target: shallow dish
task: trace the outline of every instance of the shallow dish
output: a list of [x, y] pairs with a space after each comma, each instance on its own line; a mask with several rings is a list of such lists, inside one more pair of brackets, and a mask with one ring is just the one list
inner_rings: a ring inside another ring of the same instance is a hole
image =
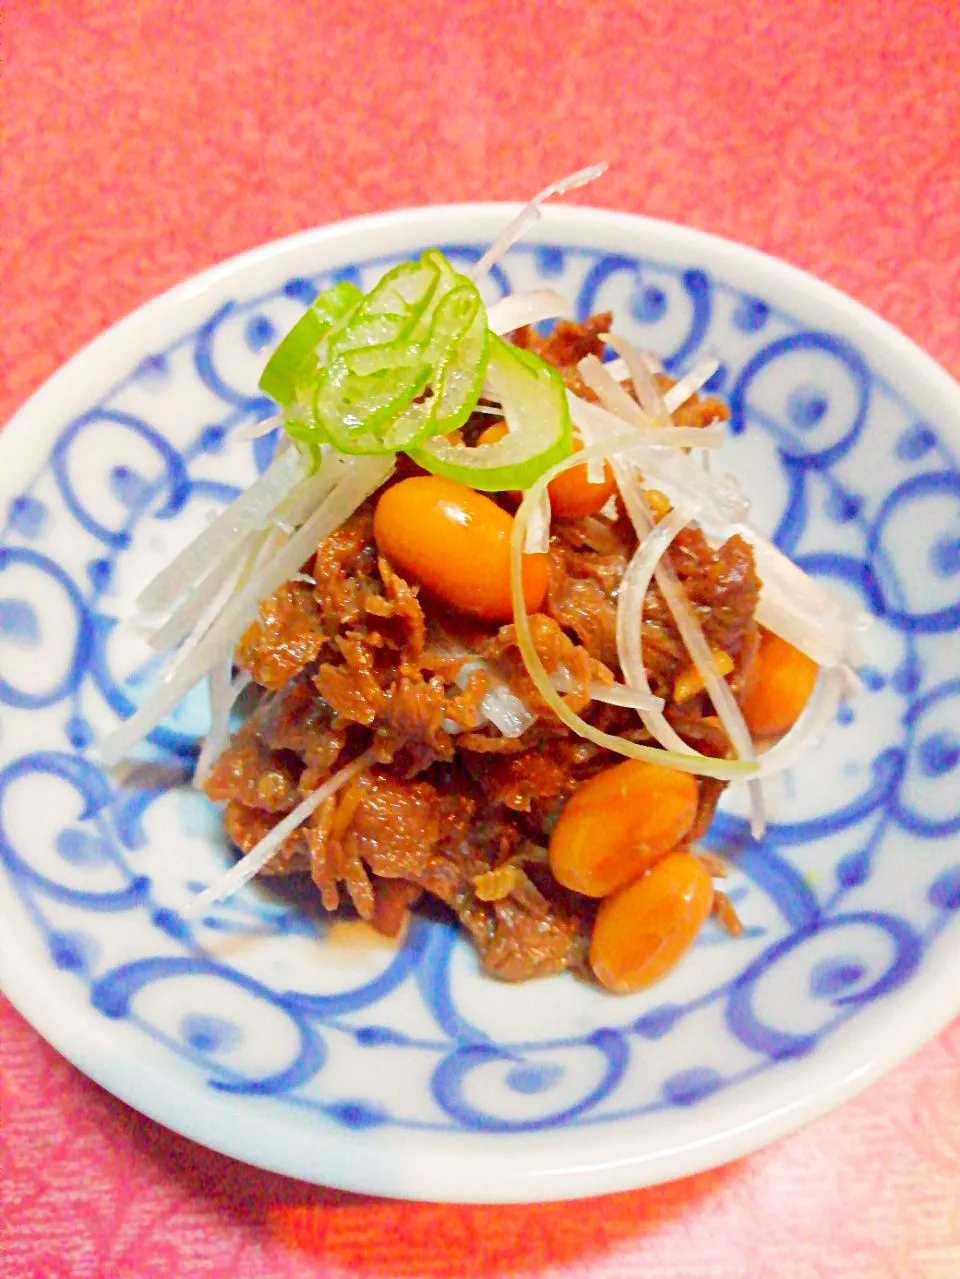
[[267, 349], [319, 288], [347, 275], [367, 287], [389, 263], [435, 244], [462, 260], [477, 256], [514, 210], [479, 204], [393, 213], [309, 232], [242, 255], [161, 296], [94, 341], [39, 391], [0, 435], [0, 948], [3, 990], [40, 1032], [81, 1070], [148, 1116], [232, 1156], [305, 1179], [376, 1194], [458, 1201], [523, 1201], [581, 1196], [654, 1183], [725, 1162], [773, 1140], [851, 1096], [920, 1045], [960, 1010], [960, 642], [960, 475], [956, 463], [960, 388], [913, 344], [857, 304], [785, 264], [689, 229], [595, 209], [555, 208], [494, 274], [492, 292], [544, 282], [576, 299], [579, 315], [612, 307], [621, 330], [680, 370], [705, 353], [722, 360], [712, 386], [732, 404], [731, 440], [722, 456], [754, 499], [754, 521], [806, 568], [873, 613], [859, 695], [842, 709], [815, 753], [767, 790], [773, 822], [761, 846], [751, 842], [738, 795], [730, 790], [707, 843], [733, 861], [730, 892], [747, 927], [738, 940], [709, 930], [679, 969], [648, 993], [619, 999], [564, 976], [512, 988], [479, 975], [473, 955], [443, 920], [417, 918], [398, 947], [372, 941], [357, 925], [325, 922], [309, 894], [257, 883], [193, 925], [179, 912], [230, 860], [215, 808], [185, 786], [205, 706], [198, 694], [176, 711], [141, 764], [108, 776], [96, 763], [96, 740], [137, 704], [150, 673], [135, 639], [117, 625], [144, 581], [266, 464], [273, 441], [231, 442], [232, 433], [267, 410], [254, 388]]

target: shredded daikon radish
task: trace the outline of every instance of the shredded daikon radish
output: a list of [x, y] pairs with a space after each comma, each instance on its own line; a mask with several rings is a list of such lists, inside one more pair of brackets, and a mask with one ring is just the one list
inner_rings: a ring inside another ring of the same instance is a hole
[[508, 334], [521, 327], [560, 317], [568, 318], [573, 314], [570, 301], [556, 291], [544, 288], [504, 296], [487, 310], [487, 323], [490, 330], [499, 335]]
[[256, 618], [259, 604], [289, 579], [315, 550], [318, 543], [337, 529], [371, 493], [385, 481], [394, 469], [395, 459], [391, 456], [345, 458], [340, 479], [329, 496], [290, 540], [255, 571], [243, 588], [234, 595], [186, 661], [178, 661], [179, 654], [175, 655], [142, 705], [102, 743], [101, 758], [107, 766], [116, 762], [142, 738], [148, 734], [197, 682], [223, 658], [230, 654], [246, 626]]
[[195, 897], [181, 913], [183, 919], [194, 919], [208, 907], [234, 894], [263, 868], [284, 842], [322, 803], [376, 760], [376, 752], [371, 749], [340, 770], [306, 798], [275, 826], [266, 836], [219, 879]]
[[593, 681], [588, 688], [591, 699], [606, 704], [643, 711], [657, 712], [663, 708], [663, 700], [650, 692], [645, 693], [640, 689], [617, 683], [608, 685]]
[[[578, 407], [588, 402], [573, 396], [568, 390], [567, 401], [573, 427], [583, 447], [589, 450], [604, 438], [603, 433], [598, 435], [588, 412], [578, 414]], [[594, 449], [586, 466], [587, 481], [592, 484], [603, 484], [605, 480], [606, 462]], [[619, 422], [614, 429], [619, 430]]]
[[279, 414], [271, 416], [237, 428], [231, 432], [231, 441], [251, 441], [262, 437], [279, 428], [283, 427], [283, 419]]
[[641, 430], [648, 431], [662, 425], [645, 412], [642, 408], [609, 373], [603, 364], [596, 356], [588, 355], [579, 361], [578, 370], [587, 386], [596, 393], [608, 410]]
[[137, 600], [137, 605], [142, 611], [151, 612], [166, 608], [211, 571], [214, 562], [232, 553], [240, 537], [247, 533], [261, 531], [271, 512], [306, 474], [307, 466], [297, 449], [287, 449], [279, 454], [264, 473], [210, 524], [147, 585]]
[[756, 614], [758, 623], [805, 653], [822, 667], [836, 666], [856, 655], [854, 651], [856, 640], [871, 624], [869, 614], [843, 601], [797, 566], [770, 541], [748, 525], [737, 523], [726, 532], [726, 537], [738, 532], [751, 545], [762, 586]]
[[[645, 693], [638, 689], [619, 683], [604, 684], [599, 681], [590, 681], [588, 688], [589, 700], [636, 710], [663, 710], [663, 701], [649, 692]], [[567, 668], [560, 664], [551, 674], [551, 681], [558, 692], [565, 693], [572, 691], [574, 686], [572, 678]]]
[[[849, 606], [799, 568], [770, 541], [744, 521], [750, 504], [731, 477], [715, 478], [681, 452], [647, 447], [645, 442], [625, 455], [642, 473], [646, 481], [662, 489], [673, 499], [698, 505], [700, 512], [698, 518], [706, 533], [719, 543], [738, 533], [752, 545], [762, 586], [756, 617], [758, 622], [806, 653], [820, 665], [831, 666], [851, 656], [851, 641], [871, 623], [863, 611]], [[584, 436], [589, 432], [595, 440], [611, 439], [622, 428], [615, 412], [568, 394], [572, 420]], [[692, 439], [694, 443], [716, 447], [725, 439], [721, 428], [675, 428], [662, 432], [662, 440], [682, 444]]]
[[[683, 450], [695, 448], [704, 449], [718, 449], [725, 443], [726, 435], [721, 427], [685, 427], [673, 426], [668, 430], [653, 426], [648, 421], [646, 426], [636, 426], [633, 438], [634, 448], [658, 451], [650, 454], [651, 460], [661, 457], [665, 460], [676, 452], [684, 459]], [[568, 391], [567, 397], [572, 419], [584, 443], [601, 442], [605, 438], [622, 431], [624, 418], [607, 407], [590, 402]], [[698, 468], [688, 461], [686, 468], [681, 464], [681, 473], [698, 473]], [[742, 504], [735, 509], [742, 511]], [[698, 482], [702, 483], [702, 477], [698, 476]]]
[[525, 554], [545, 554], [549, 551], [552, 513], [549, 493], [545, 488], [532, 514], [528, 525], [525, 544]]
[[645, 746], [600, 730], [572, 710], [553, 686], [550, 675], [537, 652], [524, 599], [522, 566], [527, 524], [542, 492], [554, 478], [572, 467], [588, 461], [594, 449], [614, 466], [619, 455], [630, 448], [632, 435], [628, 433], [614, 440], [573, 455], [544, 473], [525, 494], [515, 517], [511, 537], [511, 591], [517, 642], [523, 662], [541, 697], [560, 720], [580, 736], [620, 755], [664, 764], [682, 771], [729, 780], [756, 773], [756, 762], [751, 760], [722, 760], [695, 754], [665, 751], [658, 747]]
[[552, 197], [564, 194], [588, 184], [601, 176], [608, 166], [605, 161], [577, 171], [558, 181], [547, 186], [532, 199], [495, 239], [488, 249], [472, 268], [471, 274], [474, 280], [481, 280], [500, 259], [541, 218], [540, 205]]
[[[535, 717], [520, 698], [503, 682], [497, 677], [486, 662], [478, 659], [464, 662], [459, 669], [454, 681], [461, 689], [465, 688], [471, 675], [479, 669], [487, 678], [487, 689], [479, 704], [480, 713], [505, 737], [517, 738], [535, 722]], [[450, 647], [451, 656], [455, 657], [467, 651]]]
[[[700, 507], [699, 522], [714, 521], [724, 527], [745, 519], [749, 509], [749, 501], [730, 476], [718, 477], [704, 471], [689, 454], [676, 450], [656, 449], [641, 445], [630, 452], [629, 460], [643, 474], [644, 478], [669, 497], [694, 503]], [[716, 430], [712, 428], [686, 428], [698, 434]], [[672, 428], [671, 437], [682, 428]]]
[[272, 522], [276, 527], [287, 526], [282, 530], [291, 534], [312, 514], [331, 492], [343, 474], [343, 460], [333, 457], [325, 460], [317, 472], [309, 476], [292, 490], [277, 506]]
[[[852, 637], [869, 626], [869, 618], [861, 611], [847, 605], [794, 564], [772, 543], [744, 521], [750, 504], [730, 477], [718, 479], [699, 468], [685, 453], [641, 446], [629, 451], [624, 457], [641, 471], [646, 482], [664, 490], [674, 501], [692, 503], [699, 508], [698, 519], [707, 535], [718, 543], [738, 533], [752, 545], [762, 587], [756, 615], [758, 623], [790, 642], [821, 665], [829, 667], [850, 657]], [[574, 424], [597, 440], [610, 439], [622, 429], [618, 415], [609, 407], [592, 404], [572, 395], [567, 395]], [[681, 444], [688, 437], [708, 437], [695, 442], [710, 443], [711, 434], [718, 444], [725, 438], [721, 428], [672, 428], [660, 438]]]
[[[722, 428], [673, 428], [668, 432], [656, 427], [645, 433], [634, 428], [632, 447], [620, 453], [641, 471], [646, 479], [672, 497], [699, 506], [701, 521], [706, 517], [723, 524], [744, 520], [750, 505], [735, 482], [727, 478], [719, 479], [704, 473], [684, 450], [693, 447], [719, 448], [725, 438]], [[623, 419], [603, 406], [591, 403], [568, 392], [568, 402], [572, 421], [584, 435], [589, 430], [598, 444], [617, 438], [623, 429]]]
[[249, 565], [262, 538], [252, 532], [244, 537], [234, 552], [215, 564], [213, 568], [184, 598], [168, 619], [150, 632], [147, 641], [151, 648], [163, 653], [192, 634], [198, 639], [216, 619], [227, 600], [236, 588], [245, 570]]
[[[641, 537], [638, 548], [630, 562], [619, 587], [616, 621], [616, 634], [618, 658], [627, 683], [642, 697], [653, 699], [643, 658], [642, 641], [645, 598], [659, 563], [677, 534], [691, 522], [695, 512], [676, 507], [645, 536]], [[646, 728], [665, 749], [692, 754], [698, 753], [678, 735], [659, 709], [655, 711], [640, 709], [641, 720]]]
[[[658, 558], [654, 570], [654, 577], [677, 626], [678, 630], [738, 758], [751, 763], [755, 758], [752, 740], [744, 718], [729, 687], [718, 671], [698, 619], [667, 560]], [[612, 460], [613, 470], [622, 499], [642, 545], [653, 527], [653, 521], [642, 486], [635, 476], [631, 462], [622, 456]], [[612, 412], [617, 412], [623, 407], [621, 387], [618, 396], [610, 388], [616, 383], [597, 374], [595, 357], [586, 357], [578, 366], [586, 381], [591, 375], [594, 380], [593, 388]], [[762, 793], [758, 784], [751, 784], [749, 790], [751, 810], [751, 828], [755, 838], [760, 838], [765, 830]], [[640, 357], [626, 344], [622, 344], [622, 356], [630, 368], [636, 368]], [[663, 724], [674, 739], [673, 750], [677, 750], [676, 742], [680, 740], [664, 719]], [[635, 418], [632, 408], [623, 418], [632, 422]], [[652, 400], [649, 407], [661, 412]], [[654, 386], [654, 395], [659, 399], [659, 393]]]
[[[673, 424], [669, 409], [641, 353], [623, 338], [613, 334], [604, 334], [601, 338], [625, 361], [636, 397], [644, 413], [658, 427], [671, 428]], [[609, 381], [618, 387], [622, 396], [630, 399], [614, 379], [609, 376]], [[628, 416], [612, 402], [609, 407], [623, 416]]]
[[[657, 563], [654, 576], [690, 657], [697, 670], [737, 757], [744, 762], [755, 763], [755, 754], [749, 730], [729, 686], [719, 672], [698, 620], [682, 586], [667, 560], [663, 559]], [[641, 485], [636, 479], [629, 464], [621, 459], [614, 459], [612, 464], [623, 502], [640, 538], [645, 537], [652, 527], [652, 518]], [[752, 782], [748, 784], [751, 812], [751, 829], [755, 839], [761, 838], [766, 828], [762, 792], [758, 783]]]
[[[699, 392], [715, 373], [719, 367], [719, 361], [714, 358], [707, 358], [701, 361], [663, 393], [663, 400], [671, 414], [694, 395]], [[604, 368], [618, 383], [630, 380], [630, 374], [626, 361], [620, 357], [604, 363]], [[663, 366], [660, 360], [648, 352], [638, 352], [643, 363], [651, 375], [663, 374]]]
[[713, 357], [700, 362], [691, 370], [663, 393], [663, 401], [668, 411], [672, 414], [698, 392], [712, 378], [719, 368], [719, 361]]
[[228, 658], [213, 669], [209, 678], [211, 725], [204, 739], [194, 772], [193, 785], [199, 789], [206, 780], [214, 763], [230, 743], [230, 716], [239, 697], [252, 682], [252, 677], [245, 671], [232, 680], [232, 660]]
[[271, 560], [289, 539], [287, 535], [275, 529], [268, 529], [259, 535], [251, 538], [252, 547], [237, 576], [230, 578], [215, 592], [208, 611], [167, 660], [159, 676], [160, 681], [174, 677], [192, 659], [192, 655], [209, 631], [217, 624], [235, 596], [241, 592], [252, 576], [262, 569], [262, 565]]
[[480, 703], [480, 709], [485, 718], [505, 737], [512, 738], [520, 737], [535, 721], [535, 717], [528, 709], [523, 701], [504, 684], [498, 684], [488, 689]]
[[847, 673], [840, 666], [821, 672], [811, 698], [800, 717], [787, 734], [766, 751], [758, 755], [759, 773], [763, 777], [790, 769], [814, 745], [833, 721], [845, 691]]

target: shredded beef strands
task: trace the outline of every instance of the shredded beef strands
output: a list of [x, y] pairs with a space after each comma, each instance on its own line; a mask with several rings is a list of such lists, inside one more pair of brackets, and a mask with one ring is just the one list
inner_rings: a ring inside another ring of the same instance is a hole
[[[407, 908], [424, 893], [454, 913], [470, 936], [487, 971], [509, 981], [570, 969], [583, 974], [595, 905], [553, 882], [541, 851], [557, 813], [579, 784], [617, 759], [567, 730], [540, 700], [519, 656], [513, 626], [484, 626], [443, 615], [378, 554], [371, 526], [376, 494], [319, 546], [301, 581], [289, 582], [265, 602], [237, 648], [236, 661], [264, 691], [264, 699], [215, 763], [204, 786], [210, 797], [225, 803], [224, 828], [244, 853], [340, 767], [375, 745], [377, 761], [316, 809], [304, 825], [290, 834], [265, 869], [271, 875], [309, 873], [328, 911], [349, 900], [358, 914], [387, 936], [399, 933]], [[637, 543], [633, 527], [616, 507], [611, 514], [556, 522], [551, 543], [548, 596], [543, 611], [530, 619], [537, 649], [548, 671], [562, 673], [567, 703], [608, 732], [647, 741], [634, 710], [590, 701], [589, 683], [618, 680], [615, 629], [617, 586]], [[748, 681], [758, 639], [753, 619], [759, 586], [749, 546], [736, 537], [714, 551], [696, 529], [681, 532], [667, 554], [711, 644], [731, 655], [734, 690]], [[689, 660], [663, 598], [653, 585], [645, 599], [643, 647], [651, 681], [677, 731], [701, 752], [724, 757], [730, 747], [703, 694], [672, 705], [673, 681]], [[586, 354], [600, 355], [610, 316], [600, 314], [581, 326], [560, 322], [547, 339], [522, 329], [514, 339], [561, 369], [572, 390], [591, 399], [575, 367]], [[536, 717], [520, 738], [505, 737], [482, 718], [480, 706], [491, 677], [506, 683]], [[694, 396], [676, 414], [683, 426], [706, 425], [726, 414], [720, 402]], [[702, 777], [694, 840], [707, 830], [723, 785]], [[728, 899], [716, 893], [714, 914], [727, 928], [738, 926]], [[449, 656], [457, 649], [483, 664], [459, 686], [455, 681], [465, 658]], [[492, 418], [479, 412], [462, 432], [468, 444]], [[390, 484], [410, 471], [404, 462]]]

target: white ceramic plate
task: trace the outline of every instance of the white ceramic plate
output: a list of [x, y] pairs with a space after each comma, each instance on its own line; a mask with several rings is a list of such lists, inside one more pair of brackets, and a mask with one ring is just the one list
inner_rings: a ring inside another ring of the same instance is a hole
[[747, 929], [740, 940], [709, 932], [670, 979], [646, 994], [618, 999], [564, 977], [513, 988], [485, 979], [450, 927], [418, 920], [398, 950], [325, 922], [309, 897], [257, 884], [192, 926], [178, 912], [230, 860], [214, 809], [183, 785], [204, 715], [202, 697], [191, 699], [156, 737], [146, 765], [118, 781], [97, 767], [95, 741], [138, 701], [148, 674], [135, 641], [116, 625], [140, 585], [264, 464], [272, 442], [230, 443], [231, 432], [264, 411], [254, 387], [267, 348], [316, 290], [347, 272], [367, 287], [390, 261], [436, 243], [473, 257], [513, 212], [504, 206], [464, 206], [395, 213], [311, 232], [251, 252], [187, 282], [130, 316], [77, 356], [30, 401], [0, 436], [0, 921], [3, 985], [11, 1000], [57, 1049], [103, 1086], [161, 1123], [241, 1159], [312, 1181], [381, 1194], [445, 1200], [541, 1200], [599, 1193], [673, 1178], [743, 1155], [837, 1105], [912, 1051], [960, 1009], [960, 736], [960, 479], [955, 458], [960, 389], [914, 345], [853, 302], [779, 261], [687, 229], [603, 211], [551, 207], [532, 242], [510, 253], [495, 288], [550, 284], [576, 298], [580, 314], [612, 307], [620, 328], [679, 370], [709, 351], [723, 360], [715, 385], [734, 406], [728, 463], [756, 499], [754, 516], [798, 561], [874, 614], [862, 695], [840, 714], [815, 754], [769, 790], [773, 824], [762, 846], [752, 845], [732, 791], [709, 841], [735, 862], [731, 891]]

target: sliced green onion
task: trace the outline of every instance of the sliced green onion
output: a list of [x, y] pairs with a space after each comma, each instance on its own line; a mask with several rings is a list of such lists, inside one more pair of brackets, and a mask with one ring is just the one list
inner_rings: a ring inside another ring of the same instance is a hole
[[359, 347], [346, 351], [337, 359], [342, 361], [351, 376], [364, 377], [383, 372], [402, 369], [412, 364], [421, 365], [427, 364], [422, 345], [386, 342], [382, 344]]
[[368, 316], [361, 314], [355, 319], [349, 322], [342, 328], [334, 332], [328, 339], [324, 355], [327, 363], [342, 355], [348, 359], [373, 351], [403, 351], [404, 347], [402, 340], [410, 330], [410, 319], [407, 315], [385, 314]]
[[424, 363], [385, 369], [359, 376], [351, 374], [344, 358], [340, 355], [327, 367], [315, 394], [313, 405], [314, 419], [329, 440], [343, 453], [394, 452], [383, 445], [383, 431], [406, 406], [427, 388], [431, 369]]
[[353, 284], [343, 281], [319, 295], [277, 346], [266, 365], [259, 381], [259, 388], [283, 407], [296, 403], [298, 392], [303, 383], [315, 374], [318, 364], [317, 348], [331, 328], [342, 321], [363, 299], [363, 293]]
[[[471, 285], [466, 287], [457, 286], [445, 296], [437, 309], [436, 329], [451, 336], [453, 342], [444, 353], [439, 373], [433, 387], [435, 402], [434, 420], [436, 432], [444, 435], [464, 425], [481, 393], [488, 367], [489, 345], [486, 312], [478, 291]], [[428, 358], [436, 353], [434, 346], [428, 346]]]
[[285, 429], [294, 439], [311, 444], [330, 443], [347, 454], [391, 453], [410, 448], [431, 435], [448, 433], [464, 423], [478, 400], [486, 371], [488, 340], [486, 312], [475, 284], [456, 272], [439, 251], [427, 251], [418, 262], [402, 263], [386, 274], [370, 293], [351, 306], [339, 323], [322, 323], [314, 308], [295, 328], [295, 341], [285, 347], [279, 371], [275, 365], [266, 383], [285, 396]]
[[518, 647], [527, 671], [541, 697], [561, 721], [580, 736], [620, 755], [666, 765], [680, 771], [726, 780], [741, 780], [757, 774], [758, 768], [756, 761], [724, 760], [701, 755], [688, 755], [642, 745], [599, 730], [571, 709], [556, 689], [536, 650], [524, 599], [522, 570], [525, 539], [529, 521], [549, 483], [557, 476], [574, 466], [590, 461], [592, 456], [607, 459], [632, 447], [633, 435], [627, 434], [577, 453], [553, 466], [539, 477], [526, 492], [515, 517], [511, 537], [511, 590]]
[[527, 488], [549, 467], [569, 456], [572, 449], [570, 420], [564, 383], [558, 371], [528, 352], [508, 344], [491, 333], [485, 382], [492, 397], [501, 403], [509, 432], [499, 441], [469, 449], [458, 446], [439, 436], [410, 454], [425, 469], [487, 492]]
[[[509, 345], [490, 332], [487, 314], [474, 281], [456, 271], [441, 253], [430, 249], [416, 262], [405, 262], [390, 270], [365, 297], [349, 284], [324, 293], [279, 346], [261, 378], [261, 386], [281, 402], [286, 432], [303, 446], [330, 444], [344, 454], [376, 454], [406, 451], [426, 469], [488, 491], [528, 487], [546, 468], [571, 454], [571, 423], [561, 374], [531, 352]], [[467, 449], [455, 446], [446, 438], [466, 422], [478, 402], [486, 380], [491, 396], [502, 404], [509, 434], [497, 443]]]
[[486, 313], [476, 288], [456, 285], [440, 298], [434, 310], [429, 334], [419, 356], [432, 372], [423, 396], [409, 404], [382, 433], [382, 442], [387, 448], [398, 451], [410, 449], [428, 436], [449, 433], [463, 424], [469, 416], [482, 388], [487, 362], [487, 336]]
[[424, 254], [418, 262], [404, 262], [387, 272], [365, 297], [362, 309], [365, 316], [386, 315], [400, 315], [408, 318], [412, 326], [428, 305], [441, 279], [441, 272], [435, 259], [438, 255]]

